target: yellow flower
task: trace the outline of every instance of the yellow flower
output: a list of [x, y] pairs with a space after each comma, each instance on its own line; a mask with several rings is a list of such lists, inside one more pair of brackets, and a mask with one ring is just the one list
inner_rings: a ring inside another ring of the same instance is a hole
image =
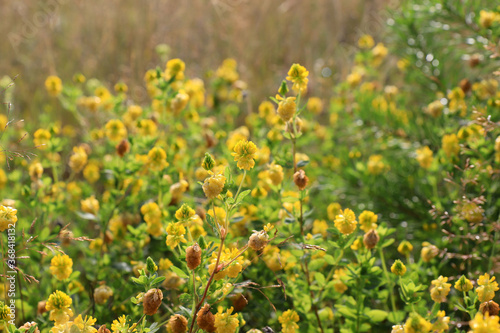
[[81, 315], [78, 315], [78, 317], [74, 319], [73, 324], [74, 326], [78, 327], [79, 331], [77, 332], [82, 333], [92, 333], [97, 332], [97, 329], [92, 326], [96, 323], [96, 319], [91, 316], [90, 317], [86, 316], [84, 320]]
[[342, 209], [339, 214], [335, 217], [334, 224], [335, 226], [342, 234], [347, 235], [353, 233], [356, 228], [357, 223], [356, 218], [354, 213], [351, 209], [347, 208], [342, 211]]
[[394, 262], [394, 263], [391, 267], [391, 272], [395, 274], [396, 275], [401, 276], [405, 274], [407, 270], [405, 265], [399, 259]]
[[29, 165], [29, 174], [32, 180], [35, 181], [39, 179], [43, 173], [44, 170], [42, 164], [39, 162], [35, 162]]
[[177, 219], [180, 221], [188, 220], [196, 214], [194, 210], [186, 204], [184, 204], [176, 211], [175, 215], [176, 219]]
[[222, 307], [218, 307], [218, 312], [215, 316], [215, 320], [214, 324], [217, 333], [235, 333], [235, 332], [239, 325], [239, 321], [237, 317], [237, 314], [231, 315], [233, 311], [233, 307], [224, 312]]
[[436, 100], [432, 102], [426, 107], [426, 112], [435, 118], [441, 115], [442, 112], [444, 108], [444, 106], [441, 102], [440, 100]]
[[[224, 269], [216, 273], [214, 277], [215, 280], [220, 280], [226, 277], [232, 278], [236, 278], [239, 274], [242, 271], [243, 267], [240, 261], [241, 257], [233, 261], [232, 260], [237, 257], [239, 253], [238, 249], [234, 248], [231, 249], [225, 248], [221, 254], [221, 257], [219, 261], [219, 266], [232, 261], [232, 263]], [[208, 268], [209, 273], [212, 274], [212, 273], [216, 267], [215, 266], [217, 259], [217, 254], [214, 252], [212, 255], [209, 267]]]
[[4, 321], [8, 321], [12, 319], [10, 316], [11, 315], [11, 311], [9, 307], [8, 306], [3, 303], [5, 302], [0, 301], [0, 323], [2, 323]]
[[426, 262], [430, 262], [434, 257], [438, 255], [439, 251], [439, 250], [436, 246], [431, 244], [427, 242], [423, 242], [422, 245], [421, 256], [423, 261]]
[[174, 78], [174, 80], [183, 80], [184, 76], [185, 64], [181, 59], [176, 58], [168, 61], [166, 65], [166, 72], [165, 72], [167, 81], [168, 80], [172, 80], [170, 79]]
[[33, 141], [35, 145], [37, 148], [42, 150], [47, 149], [48, 146], [47, 146], [50, 141], [51, 137], [51, 133], [47, 130], [43, 129], [39, 129], [34, 133], [34, 137]]
[[17, 221], [17, 209], [7, 206], [1, 205], [0, 208], [0, 232], [4, 231], [10, 227], [9, 225], [15, 225]]
[[367, 34], [365, 34], [360, 37], [358, 41], [358, 46], [362, 49], [370, 49], [374, 46], [375, 42], [372, 36]]
[[274, 162], [268, 166], [268, 176], [271, 181], [273, 185], [278, 186], [283, 180], [284, 176], [283, 169], [281, 165], [275, 164]]
[[177, 114], [184, 109], [189, 101], [189, 95], [184, 92], [183, 90], [179, 90], [179, 91], [176, 95], [170, 102], [170, 106], [176, 115]]
[[324, 237], [328, 236], [327, 235], [328, 224], [327, 223], [325, 220], [314, 220], [313, 224], [312, 233], [315, 234], [320, 234]]
[[84, 148], [80, 146], [81, 147], [74, 147], [73, 150], [73, 155], [71, 155], [69, 163], [70, 168], [75, 172], [80, 172], [84, 167], [87, 163], [88, 157], [86, 152]]
[[50, 270], [52, 274], [53, 275], [59, 280], [64, 280], [68, 278], [71, 274], [73, 270], [72, 271], [73, 262], [71, 258], [67, 255], [65, 255], [59, 254], [52, 258], [51, 263]]
[[113, 120], [109, 120], [105, 126], [105, 132], [108, 139], [115, 142], [120, 141], [126, 138], [127, 138], [127, 130], [125, 126], [120, 120], [116, 119], [111, 119]]
[[397, 249], [399, 253], [404, 254], [402, 255], [408, 256], [411, 252], [413, 250], [413, 246], [409, 241], [405, 240], [403, 240], [399, 245]]
[[226, 179], [222, 174], [223, 173], [219, 173], [215, 174], [212, 174], [210, 177], [206, 178], [202, 187], [204, 192], [208, 199], [213, 199], [219, 195], [222, 191], [223, 190]]
[[442, 139], [442, 148], [448, 158], [449, 158], [453, 156], [457, 156], [460, 150], [460, 148], [458, 138], [455, 134], [452, 134], [448, 135], [444, 135]]
[[74, 314], [70, 308], [72, 301], [68, 295], [61, 291], [57, 290], [52, 294], [50, 295], [48, 300], [46, 304], [46, 310], [50, 312], [49, 316], [49, 320], [55, 321], [55, 324], [58, 325], [66, 323], [70, 318]]
[[308, 101], [306, 106], [308, 111], [309, 111], [314, 114], [320, 114], [322, 111], [324, 106], [322, 101], [320, 98], [316, 97], [310, 97]]
[[255, 165], [254, 159], [256, 158], [257, 148], [255, 144], [251, 141], [241, 140], [236, 145], [233, 152], [230, 154], [234, 157], [234, 161], [237, 161], [237, 167], [241, 169], [248, 170], [252, 169]]
[[433, 160], [433, 153], [428, 146], [424, 146], [424, 147], [416, 150], [417, 157], [416, 158], [422, 168], [426, 169], [430, 168], [431, 164]]
[[98, 164], [97, 166], [97, 162], [92, 162], [94, 163], [88, 163], [86, 167], [84, 168], [83, 173], [84, 176], [87, 181], [91, 184], [95, 183], [100, 177], [100, 170]]
[[304, 93], [307, 90], [307, 86], [309, 79], [307, 78], [309, 73], [304, 66], [302, 66], [299, 64], [293, 64], [288, 72], [288, 76], [285, 78], [289, 81], [293, 82], [293, 84], [292, 89], [296, 92]]
[[101, 285], [94, 290], [94, 299], [97, 304], [105, 304], [109, 298], [113, 295], [113, 291], [109, 286], [105, 285]]
[[455, 283], [454, 288], [458, 290], [459, 291], [466, 292], [470, 291], [473, 287], [473, 286], [470, 280], [468, 279], [463, 275], [462, 275], [460, 279]]
[[388, 50], [384, 45], [383, 43], [379, 43], [372, 49], [373, 61], [375, 66], [378, 66], [387, 55], [388, 54]]
[[427, 321], [419, 315], [415, 313], [412, 313], [406, 322], [404, 326], [405, 328], [405, 333], [428, 333], [432, 329], [432, 325], [431, 323]]
[[327, 210], [328, 218], [331, 220], [335, 220], [335, 217], [339, 214], [341, 213], [341, 209], [342, 209], [341, 205], [338, 203], [335, 202], [328, 205]]
[[127, 321], [127, 317], [125, 315], [121, 315], [117, 320], [114, 320], [111, 326], [111, 329], [113, 333], [121, 333], [134, 332], [136, 331], [135, 327], [136, 325], [135, 324], [131, 327]]
[[374, 212], [364, 210], [359, 216], [360, 229], [361, 229], [366, 232], [377, 228], [377, 224], [376, 223], [378, 219], [378, 217]]
[[84, 200], [81, 200], [81, 210], [86, 213], [91, 213], [89, 214], [97, 215], [98, 212], [100, 207], [99, 202], [95, 197], [93, 194], [92, 196]]
[[297, 313], [293, 310], [288, 310], [286, 311], [282, 313], [282, 314], [278, 319], [282, 327], [282, 332], [285, 333], [295, 333], [298, 328], [299, 330], [299, 326], [297, 324], [298, 320], [299, 322], [299, 317]]
[[478, 296], [478, 298], [481, 303], [486, 302], [487, 302], [493, 299], [495, 295], [495, 291], [499, 290], [499, 288], [498, 284], [495, 280], [494, 276], [490, 278], [490, 274], [486, 273], [485, 274], [480, 276], [477, 282], [479, 286], [475, 290]]
[[144, 119], [139, 121], [138, 126], [138, 131], [141, 136], [155, 136], [157, 133], [157, 126], [155, 122], [153, 120], [149, 119]]
[[432, 325], [432, 331], [435, 332], [440, 333], [448, 330], [449, 329], [449, 325], [450, 317], [446, 317], [445, 315], [445, 311], [438, 311], [437, 315], [437, 319]]
[[386, 170], [386, 166], [384, 162], [383, 161], [383, 156], [378, 154], [376, 155], [372, 155], [370, 156], [367, 164], [367, 168], [370, 174], [374, 175], [378, 175], [385, 171]]
[[500, 20], [500, 14], [491, 11], [481, 10], [480, 13], [479, 20], [479, 24], [484, 28], [490, 28], [493, 24], [495, 22], [499, 22]]
[[445, 282], [449, 281], [447, 277], [439, 276], [439, 278], [435, 280], [434, 279], [431, 283], [434, 287], [430, 289], [431, 297], [436, 303], [439, 303], [446, 302], [446, 298], [450, 291], [451, 284]]
[[181, 222], [177, 222], [177, 223], [173, 222], [169, 223], [166, 229], [168, 236], [167, 234], [166, 245], [173, 249], [179, 245], [179, 243], [185, 243], [187, 242], [184, 236], [186, 232], [186, 230], [184, 226], [183, 226]]
[[153, 147], [149, 152], [147, 156], [147, 164], [150, 169], [154, 171], [161, 171], [165, 168], [170, 164], [166, 161], [167, 156], [166, 151], [159, 147]]
[[288, 122], [292, 118], [296, 111], [297, 107], [296, 102], [295, 103], [296, 98], [294, 97], [288, 97], [284, 100], [281, 96], [277, 95], [276, 98], [281, 101], [279, 102], [277, 112], [280, 117], [284, 122]]
[[471, 333], [500, 333], [500, 329], [499, 318], [498, 316], [489, 316], [489, 313], [487, 313], [483, 316], [481, 313], [477, 313], [474, 319], [469, 322], [470, 328], [472, 329]]
[[56, 76], [48, 76], [46, 80], [45, 81], [45, 87], [47, 91], [51, 96], [55, 97], [59, 95], [62, 91], [63, 85], [62, 87], [62, 82], [60, 78]]

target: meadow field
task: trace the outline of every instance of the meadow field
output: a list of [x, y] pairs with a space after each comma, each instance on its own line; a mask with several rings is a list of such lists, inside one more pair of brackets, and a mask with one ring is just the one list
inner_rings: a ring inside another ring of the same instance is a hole
[[497, 277], [500, 272], [500, 4], [488, 0], [312, 1], [285, 0], [137, 1], [0, 0], [0, 100], [0, 162], [0, 252], [0, 330], [9, 333], [213, 333], [324, 333], [328, 332], [455, 333], [500, 333]]

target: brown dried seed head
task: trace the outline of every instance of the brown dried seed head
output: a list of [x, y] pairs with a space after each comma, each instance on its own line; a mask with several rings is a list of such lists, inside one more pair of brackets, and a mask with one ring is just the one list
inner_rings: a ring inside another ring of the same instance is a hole
[[497, 316], [499, 313], [499, 304], [493, 301], [489, 301], [481, 304], [479, 309], [483, 314], [487, 314], [485, 313], [488, 312], [490, 316]]
[[46, 302], [44, 299], [43, 301], [39, 301], [37, 307], [37, 313], [40, 315], [46, 312], [47, 312], [46, 306]]
[[202, 252], [200, 247], [197, 242], [194, 245], [190, 246], [186, 249], [186, 261], [188, 268], [192, 270], [199, 266], [201, 262], [201, 254]]
[[472, 86], [471, 82], [467, 79], [465, 78], [461, 80], [459, 86], [460, 84], [460, 87], [464, 93], [465, 94], [466, 94], [471, 90]]
[[259, 231], [261, 232], [254, 231], [254, 232], [250, 237], [248, 243], [248, 244], [253, 250], [257, 251], [261, 250], [268, 244], [269, 238], [266, 232], [264, 231]]
[[246, 298], [243, 294], [237, 294], [232, 298], [232, 302], [234, 309], [235, 312], [239, 312], [244, 309], [247, 305], [248, 304], [248, 300]]
[[106, 325], [101, 325], [98, 330], [97, 333], [111, 333], [109, 329], [107, 329]]
[[300, 170], [296, 172], [295, 173], [293, 177], [294, 182], [299, 189], [299, 190], [303, 190], [307, 185], [309, 180], [307, 176], [306, 175], [304, 170]]
[[172, 316], [171, 316], [167, 325], [167, 328], [168, 332], [175, 333], [183, 333], [187, 331], [187, 327], [188, 321], [184, 316], [177, 314]]
[[377, 244], [379, 242], [380, 238], [376, 230], [373, 229], [366, 233], [363, 238], [363, 242], [366, 247], [366, 248], [370, 249], [374, 248]]
[[214, 325], [215, 321], [215, 317], [210, 311], [210, 306], [206, 303], [200, 310], [198, 313], [197, 318], [197, 323], [199, 327], [207, 332], [212, 333], [210, 332], [215, 332], [216, 329]]
[[128, 140], [127, 139], [123, 139], [116, 147], [116, 151], [119, 156], [122, 157], [130, 150], [130, 144]]
[[163, 296], [162, 291], [159, 289], [151, 289], [145, 294], [144, 295], [143, 300], [144, 314], [149, 315], [153, 315], [156, 313], [162, 302]]

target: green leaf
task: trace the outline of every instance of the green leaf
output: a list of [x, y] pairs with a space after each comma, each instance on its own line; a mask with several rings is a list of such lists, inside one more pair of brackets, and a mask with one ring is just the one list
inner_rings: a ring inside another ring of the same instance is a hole
[[297, 167], [303, 167], [309, 164], [309, 161], [305, 160], [302, 160], [297, 163]]
[[314, 275], [315, 278], [319, 285], [324, 285], [326, 280], [324, 275], [322, 273], [316, 272]]
[[171, 266], [171, 270], [175, 273], [180, 277], [183, 278], [187, 278], [189, 277], [184, 271], [179, 268], [175, 266]]
[[165, 280], [167, 278], [164, 276], [158, 276], [160, 277], [156, 277], [152, 282], [151, 280], [151, 285], [154, 285], [152, 286], [159, 284]]
[[373, 309], [371, 310], [365, 311], [365, 313], [370, 319], [370, 321], [375, 322], [380, 322], [384, 320], [388, 317], [388, 312], [381, 310]]
[[397, 312], [393, 312], [389, 313], [388, 318], [388, 319], [391, 323], [396, 324], [402, 322], [405, 318], [405, 312], [403, 311], [395, 311]]
[[381, 246], [381, 248], [385, 248], [391, 245], [395, 242], [395, 239], [391, 238], [393, 239], [389, 239], [384, 242]]

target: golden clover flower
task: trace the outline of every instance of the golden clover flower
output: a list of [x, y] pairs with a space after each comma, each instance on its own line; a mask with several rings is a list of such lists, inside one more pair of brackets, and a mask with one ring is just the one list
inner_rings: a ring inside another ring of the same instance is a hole
[[73, 262], [71, 258], [67, 255], [58, 254], [52, 258], [51, 263], [50, 270], [52, 274], [53, 275], [59, 280], [64, 280], [68, 278], [71, 274], [73, 270], [72, 268], [73, 264]]
[[170, 106], [176, 115], [177, 114], [184, 109], [189, 101], [189, 95], [183, 90], [179, 90], [179, 91], [170, 102]]
[[127, 318], [125, 315], [121, 315], [117, 320], [114, 320], [111, 326], [111, 329], [113, 333], [121, 333], [134, 332], [136, 331], [135, 326], [137, 325], [129, 325]]
[[358, 41], [358, 46], [362, 49], [371, 49], [375, 44], [375, 42], [372, 36], [367, 34], [365, 34], [361, 36]]
[[141, 136], [155, 136], [157, 133], [157, 126], [156, 124], [153, 120], [149, 119], [143, 119], [138, 122], [138, 126], [137, 129], [138, 131]]
[[81, 201], [81, 210], [86, 213], [91, 213], [89, 214], [97, 215], [100, 207], [99, 202], [95, 197], [93, 194], [92, 196], [86, 199], [82, 200]]
[[78, 147], [74, 147], [73, 150], [73, 155], [71, 155], [69, 163], [70, 168], [75, 172], [80, 172], [84, 167], [87, 163], [88, 157], [86, 152], [84, 148], [80, 146]]
[[94, 290], [94, 299], [97, 304], [105, 304], [110, 297], [113, 296], [113, 291], [109, 286], [105, 285], [101, 285]]
[[500, 20], [500, 14], [496, 13], [492, 11], [481, 10], [479, 14], [479, 23], [481, 27], [486, 28], [490, 28], [493, 24], [495, 22], [499, 22]]
[[256, 158], [256, 154], [258, 150], [255, 144], [251, 141], [241, 140], [235, 146], [231, 154], [234, 158], [234, 161], [237, 161], [237, 167], [241, 169], [248, 170], [252, 169], [255, 165], [254, 159]]
[[470, 280], [468, 279], [463, 275], [457, 281], [453, 287], [459, 291], [466, 292], [470, 291], [473, 287], [473, 286]]
[[450, 134], [448, 135], [444, 135], [442, 139], [442, 148], [448, 158], [452, 157], [453, 156], [457, 156], [460, 150], [459, 142], [458, 137], [454, 134]]
[[364, 210], [359, 216], [360, 229], [361, 229], [366, 232], [377, 228], [377, 224], [376, 223], [378, 219], [378, 217], [374, 212]]
[[62, 82], [60, 78], [56, 76], [48, 76], [46, 80], [45, 81], [45, 87], [50, 96], [57, 97], [62, 91], [63, 85], [62, 87]]
[[239, 325], [239, 321], [237, 317], [237, 314], [231, 315], [233, 311], [233, 307], [232, 307], [224, 312], [222, 307], [218, 307], [218, 312], [215, 316], [215, 320], [214, 325], [217, 330], [216, 333], [235, 333], [235, 332]]
[[405, 265], [399, 259], [394, 262], [394, 263], [391, 267], [391, 272], [395, 274], [396, 275], [401, 276], [405, 274], [407, 270]]
[[282, 327], [282, 332], [285, 333], [294, 333], [300, 328], [297, 324], [298, 320], [299, 322], [299, 317], [297, 313], [293, 310], [290, 309], [286, 311], [282, 313], [282, 314], [278, 319]]
[[175, 79], [173, 80], [183, 80], [184, 78], [185, 63], [180, 59], [179, 58], [175, 58], [168, 61], [166, 65], [166, 72], [165, 72], [167, 81], [173, 78]]
[[428, 146], [424, 146], [423, 148], [419, 148], [416, 152], [417, 156], [416, 158], [422, 168], [426, 169], [430, 168], [431, 165], [433, 160], [433, 153]]
[[495, 291], [499, 290], [498, 283], [494, 280], [496, 279], [494, 276], [490, 278], [490, 274], [486, 273], [480, 276], [477, 282], [478, 286], [475, 290], [478, 296], [478, 298], [481, 303], [489, 301], [493, 299], [495, 295]]
[[413, 250], [413, 246], [409, 241], [405, 240], [403, 240], [399, 245], [397, 249], [399, 253], [404, 254], [402, 255], [408, 256], [411, 252]]
[[342, 209], [341, 205], [339, 203], [333, 202], [335, 203], [330, 203], [327, 208], [327, 210], [328, 218], [331, 220], [335, 220], [335, 217], [341, 213], [341, 209]]
[[284, 122], [289, 122], [287, 121], [291, 120], [295, 113], [297, 108], [296, 101], [295, 103], [296, 98], [294, 97], [288, 97], [285, 99], [278, 95], [277, 94], [276, 99], [280, 101], [278, 105], [277, 113]]
[[3, 321], [8, 321], [12, 318], [10, 318], [11, 311], [9, 307], [1, 301], [0, 302], [0, 323]]
[[148, 152], [147, 159], [147, 164], [150, 169], [154, 171], [161, 171], [165, 168], [170, 164], [166, 161], [167, 155], [164, 149], [163, 149], [159, 147], [154, 147]]
[[39, 129], [34, 133], [34, 137], [33, 141], [35, 145], [37, 148], [42, 150], [47, 149], [47, 145], [49, 142], [51, 138], [51, 133], [47, 130], [43, 129]]
[[477, 313], [473, 320], [469, 321], [470, 328], [472, 329], [471, 333], [500, 333], [500, 329], [499, 318], [498, 316], [489, 316], [488, 312], [484, 316], [480, 313]]
[[357, 223], [355, 214], [354, 213], [351, 209], [347, 208], [345, 209], [340, 211], [340, 213], [335, 217], [334, 224], [335, 226], [342, 234], [347, 235], [353, 233], [356, 228]]
[[208, 199], [213, 199], [217, 197], [222, 191], [223, 190], [226, 179], [222, 174], [223, 173], [215, 173], [217, 174], [213, 174], [207, 178], [206, 178], [202, 187], [203, 190]]
[[74, 319], [73, 324], [74, 326], [78, 327], [79, 331], [77, 332], [82, 333], [93, 333], [97, 332], [97, 329], [93, 327], [94, 323], [95, 325], [96, 319], [91, 316], [90, 317], [86, 316], [84, 320], [81, 315], [78, 315], [78, 317]]
[[177, 220], [182, 221], [187, 220], [194, 216], [196, 214], [194, 210], [186, 204], [184, 204], [176, 211], [175, 216]]
[[430, 262], [430, 260], [431, 260], [439, 254], [439, 250], [436, 246], [431, 244], [427, 242], [423, 242], [422, 245], [421, 253], [421, 257], [424, 262]]
[[446, 298], [450, 291], [451, 284], [447, 283], [448, 279], [447, 277], [439, 276], [439, 278], [437, 279], [432, 281], [431, 284], [435, 287], [432, 287], [430, 291], [431, 297], [436, 303], [439, 303], [446, 302]]
[[52, 294], [50, 295], [48, 300], [46, 304], [46, 310], [50, 311], [49, 320], [54, 320], [56, 325], [63, 324], [67, 322], [73, 314], [72, 310], [70, 308], [72, 301], [68, 295], [61, 291], [57, 290]]
[[[243, 266], [240, 261], [241, 257], [237, 257], [239, 253], [237, 248], [228, 249], [230, 248], [226, 248], [222, 251], [219, 263], [219, 268], [226, 263], [232, 262], [231, 264], [222, 270], [217, 272], [214, 277], [215, 280], [220, 280], [226, 277], [232, 278], [236, 278], [242, 270]], [[210, 265], [208, 266], [208, 270], [211, 275], [214, 270], [217, 259], [217, 255], [214, 251], [210, 260]], [[231, 261], [236, 258], [237, 260]]]
[[271, 181], [273, 185], [278, 186], [283, 180], [284, 176], [283, 169], [281, 165], [275, 164], [274, 162], [268, 166], [268, 176]]
[[116, 142], [126, 138], [127, 136], [127, 130], [124, 124], [120, 120], [116, 119], [112, 119], [107, 122], [105, 126], [105, 133], [109, 140]]
[[13, 208], [9, 206], [0, 205], [0, 232], [4, 231], [9, 228], [9, 225], [15, 225], [17, 221], [17, 209]]
[[419, 315], [415, 313], [412, 313], [405, 323], [405, 333], [429, 333], [432, 328], [432, 324]]
[[449, 330], [449, 325], [450, 317], [444, 316], [446, 315], [445, 311], [438, 311], [437, 315], [437, 319], [432, 325], [432, 331], [435, 332], [440, 333]]
[[176, 222], [173, 222], [169, 223], [166, 229], [168, 236], [167, 234], [166, 245], [173, 249], [180, 244], [178, 243], [185, 243], [187, 242], [184, 236], [186, 232], [186, 230], [182, 223], [180, 222], [174, 223]]
[[309, 79], [307, 78], [309, 73], [304, 66], [302, 66], [299, 64], [293, 64], [288, 72], [288, 76], [285, 78], [289, 81], [293, 82], [293, 84], [292, 88], [295, 92], [299, 92], [303, 93], [307, 90], [307, 86]]

